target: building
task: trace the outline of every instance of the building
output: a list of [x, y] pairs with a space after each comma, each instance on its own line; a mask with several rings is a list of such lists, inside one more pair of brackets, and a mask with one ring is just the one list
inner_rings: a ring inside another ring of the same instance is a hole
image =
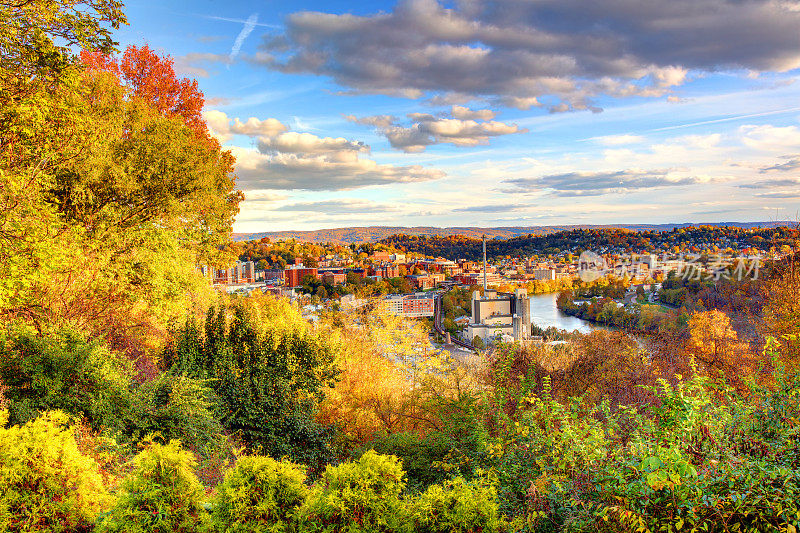
[[435, 281], [433, 277], [427, 274], [421, 274], [417, 275], [411, 275], [406, 277], [418, 290], [423, 290], [435, 287]]
[[543, 281], [554, 281], [556, 278], [556, 270], [552, 268], [547, 268], [545, 269], [535, 269], [533, 272], [533, 279]]
[[389, 252], [383, 251], [375, 251], [370, 257], [371, 260], [377, 262], [385, 261], [389, 261], [390, 260], [390, 256]]
[[316, 268], [307, 268], [301, 263], [287, 268], [284, 273], [285, 279], [285, 283], [287, 287], [296, 287], [302, 285], [303, 279], [307, 276], [313, 276], [314, 278], [318, 278], [318, 272]]
[[264, 275], [264, 280], [267, 282], [283, 282], [285, 275], [285, 271], [282, 269], [266, 269], [263, 271]]
[[251, 283], [255, 283], [255, 264], [251, 261], [246, 262], [237, 262], [232, 267], [224, 269], [216, 269], [214, 272], [213, 283], [221, 285]]
[[483, 297], [478, 290], [473, 292], [471, 303], [471, 319], [467, 327], [467, 338], [471, 340], [478, 336], [484, 339], [493, 338], [499, 335], [508, 335], [516, 341], [522, 341], [530, 339], [530, 328], [531, 324], [530, 311], [530, 302], [526, 289], [517, 288], [513, 294], [499, 293], [493, 290], [484, 290]]
[[[452, 279], [463, 285], [483, 285], [483, 274], [478, 272], [469, 272], [471, 273], [466, 273], [454, 275]], [[488, 286], [496, 286], [501, 284], [501, 277], [495, 273], [486, 273], [486, 281]]]
[[407, 318], [433, 317], [435, 312], [435, 301], [436, 295], [433, 293], [417, 293], [413, 294], [403, 294], [387, 296], [385, 300], [388, 304], [389, 312]]
[[324, 271], [320, 273], [322, 281], [327, 284], [334, 285], [346, 284], [346, 274], [341, 269], [336, 271]]

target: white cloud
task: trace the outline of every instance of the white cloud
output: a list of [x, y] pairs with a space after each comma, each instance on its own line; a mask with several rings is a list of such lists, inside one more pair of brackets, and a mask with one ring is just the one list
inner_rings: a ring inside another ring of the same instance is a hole
[[490, 137], [528, 132], [515, 124], [509, 124], [492, 120], [496, 114], [489, 110], [474, 110], [459, 106], [453, 106], [450, 113], [461, 118], [451, 118], [445, 115], [436, 116], [426, 113], [411, 113], [406, 116], [413, 122], [407, 126], [400, 125], [395, 117], [384, 115], [363, 117], [345, 116], [350, 121], [375, 127], [378, 133], [386, 137], [392, 147], [411, 153], [423, 152], [430, 145], [446, 143], [458, 146], [466, 146], [487, 145]]
[[368, 16], [340, 15], [304, 11], [288, 16], [284, 35], [266, 37], [261, 54], [254, 61], [285, 72], [325, 75], [355, 92], [401, 95], [411, 98], [429, 97], [436, 102], [462, 103], [475, 98], [527, 110], [531, 106], [546, 106], [552, 111], [598, 108], [591, 102], [600, 95], [623, 98], [635, 96], [662, 97], [694, 75], [736, 69], [759, 73], [774, 71], [784, 72], [800, 66], [800, 12], [791, 1], [757, 0], [734, 2], [727, 0], [673, 0], [669, 2], [642, 2], [638, 0], [467, 0], [449, 3], [435, 0], [400, 0], [392, 10]]
[[318, 154], [334, 152], [368, 152], [370, 147], [360, 142], [350, 141], [341, 137], [337, 138], [327, 137], [322, 138], [308, 133], [287, 132], [272, 136], [263, 136], [258, 139], [258, 149], [263, 152]]
[[778, 127], [770, 125], [763, 125], [759, 126], [742, 126], [739, 130], [742, 137], [742, 142], [748, 147], [763, 151], [779, 152], [796, 151], [800, 145], [800, 129], [795, 126]]
[[251, 117], [244, 122], [237, 118], [232, 121], [228, 118], [227, 114], [218, 110], [204, 110], [203, 117], [208, 125], [210, 132], [222, 143], [226, 142], [232, 138], [234, 134], [239, 134], [249, 136], [274, 136], [286, 131], [289, 128], [273, 117], [263, 120], [253, 117]]

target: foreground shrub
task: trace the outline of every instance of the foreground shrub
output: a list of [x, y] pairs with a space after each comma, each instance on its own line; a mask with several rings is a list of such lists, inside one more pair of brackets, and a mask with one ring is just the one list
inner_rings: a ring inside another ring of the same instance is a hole
[[165, 373], [148, 382], [142, 384], [134, 393], [134, 408], [131, 413], [131, 436], [137, 440], [149, 434], [157, 432], [166, 440], [176, 439], [186, 446], [197, 450], [210, 443], [223, 430], [212, 411], [212, 402], [213, 392], [201, 382], [184, 376], [175, 376]]
[[180, 443], [174, 440], [165, 446], [147, 439], [142, 443], [146, 448], [133, 459], [134, 470], [123, 482], [120, 495], [114, 507], [100, 522], [99, 533], [191, 533], [208, 530], [208, 515], [202, 506], [203, 488], [194, 473], [196, 462], [191, 453], [182, 449]]
[[7, 421], [7, 413], [0, 411], [0, 532], [25, 532], [44, 531], [56, 533], [88, 530], [100, 510], [109, 503], [109, 497], [103, 485], [98, 464], [92, 459], [81, 454], [77, 446], [72, 429], [66, 426], [69, 417], [62, 412], [49, 412], [24, 425], [3, 429]]
[[28, 327], [10, 328], [0, 338], [0, 345], [5, 353], [0, 360], [0, 376], [6, 388], [4, 393], [10, 404], [9, 414], [11, 424], [22, 424], [37, 417], [42, 412], [50, 410], [62, 410], [69, 414], [86, 418], [96, 430], [101, 426], [118, 429], [129, 411], [130, 401], [129, 386], [131, 373], [123, 361], [98, 342], [88, 341], [79, 334], [69, 329], [62, 329], [43, 335]]
[[209, 309], [202, 329], [190, 321], [175, 332], [175, 342], [165, 349], [162, 360], [175, 373], [210, 382], [218, 398], [221, 424], [230, 432], [242, 438], [251, 450], [274, 457], [287, 457], [316, 469], [333, 458], [332, 442], [335, 435], [333, 426], [323, 426], [315, 420], [317, 407], [335, 381], [338, 371], [334, 361], [339, 346], [331, 336], [311, 329], [297, 309], [286, 300], [256, 295], [216, 309]]
[[404, 507], [400, 495], [405, 484], [402, 466], [397, 457], [380, 455], [371, 450], [363, 455], [358, 461], [345, 463], [335, 467], [328, 466], [312, 494], [301, 525], [301, 531], [334, 533], [335, 532], [388, 532], [400, 530], [404, 523]]
[[441, 485], [432, 485], [414, 501], [411, 522], [415, 533], [490, 533], [504, 530], [505, 525], [500, 516], [496, 490], [490, 485], [466, 481], [462, 478], [456, 478]]
[[296, 530], [298, 514], [308, 495], [309, 491], [305, 484], [305, 474], [300, 466], [289, 462], [279, 462], [269, 457], [253, 456], [245, 456], [238, 459], [234, 467], [227, 472], [224, 480], [217, 488], [217, 495], [214, 501], [213, 517], [215, 526], [218, 531], [228, 533], [262, 532], [269, 533], [282, 533]]

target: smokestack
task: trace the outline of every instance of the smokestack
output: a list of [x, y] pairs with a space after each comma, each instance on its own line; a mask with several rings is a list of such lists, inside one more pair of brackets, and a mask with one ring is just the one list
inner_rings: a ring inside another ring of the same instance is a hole
[[482, 238], [483, 238], [483, 282], [484, 296], [486, 293], [487, 288], [486, 267], [486, 240], [485, 233]]

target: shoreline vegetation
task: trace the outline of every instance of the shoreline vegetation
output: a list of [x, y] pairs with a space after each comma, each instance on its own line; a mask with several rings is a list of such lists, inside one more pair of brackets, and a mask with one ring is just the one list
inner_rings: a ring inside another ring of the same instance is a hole
[[[0, 2], [0, 362], [0, 531], [12, 533], [120, 533], [347, 532], [351, 533], [762, 532], [797, 533], [800, 517], [800, 243], [786, 235], [788, 251], [758, 279], [693, 285], [674, 278], [663, 281], [661, 298], [680, 310], [663, 316], [642, 306], [637, 319], [651, 331], [646, 355], [634, 339], [619, 330], [571, 335], [569, 344], [527, 345], [499, 343], [483, 356], [457, 358], [432, 349], [424, 325], [385, 312], [378, 299], [356, 309], [321, 308], [312, 324], [295, 302], [263, 294], [235, 295], [213, 290], [197, 265], [225, 268], [238, 257], [230, 232], [244, 195], [237, 189], [233, 155], [210, 134], [202, 114], [204, 99], [196, 81], [175, 75], [173, 60], [141, 45], [118, 50], [111, 34], [127, 21], [117, 0]], [[616, 298], [623, 282], [608, 278], [599, 284], [571, 287], [577, 296], [599, 298], [587, 308], [599, 316], [618, 316], [603, 298]], [[447, 302], [448, 320], [466, 312], [467, 290]]]

